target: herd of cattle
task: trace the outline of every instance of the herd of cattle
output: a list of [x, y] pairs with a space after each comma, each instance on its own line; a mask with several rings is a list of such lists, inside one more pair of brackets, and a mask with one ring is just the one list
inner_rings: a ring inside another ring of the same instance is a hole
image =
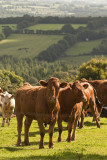
[[[96, 121], [96, 125], [100, 128], [100, 123], [99, 119], [104, 105], [107, 105], [107, 80], [99, 80], [89, 81], [83, 78], [81, 81], [76, 81], [73, 83], [68, 83], [66, 82], [60, 83], [59, 79], [55, 77], [51, 77], [47, 82], [43, 80], [40, 80], [40, 82], [41, 86], [34, 86], [30, 85], [27, 81], [21, 88], [19, 88], [14, 96], [8, 93], [7, 90], [5, 93], [0, 87], [0, 105], [2, 109], [2, 116], [3, 118], [2, 123], [2, 127], [3, 127], [5, 123], [5, 118], [9, 126], [10, 124], [10, 119], [13, 114], [15, 109], [15, 113], [17, 120], [17, 129], [18, 133], [17, 146], [21, 146], [21, 136], [23, 117], [26, 116], [24, 124], [25, 130], [25, 137], [24, 139], [25, 145], [29, 145], [29, 129], [33, 120], [37, 120], [40, 131], [40, 141], [39, 148], [44, 148], [44, 143], [45, 127], [48, 123], [49, 125], [49, 148], [53, 148], [53, 141], [52, 139], [53, 137], [54, 127], [57, 120], [58, 126], [58, 130], [59, 134], [58, 139], [59, 143], [61, 140], [61, 136], [63, 128], [62, 124], [62, 120], [63, 121], [67, 122], [67, 126], [68, 132], [67, 141], [70, 142], [71, 140], [75, 140], [75, 133], [78, 122], [81, 117], [81, 121], [78, 128], [82, 128], [84, 124], [84, 120], [85, 114], [87, 110], [90, 110], [93, 115], [94, 120]], [[107, 118], [107, 110], [105, 107], [105, 111], [103, 110], [104, 113]], [[72, 132], [73, 129], [73, 134]]]

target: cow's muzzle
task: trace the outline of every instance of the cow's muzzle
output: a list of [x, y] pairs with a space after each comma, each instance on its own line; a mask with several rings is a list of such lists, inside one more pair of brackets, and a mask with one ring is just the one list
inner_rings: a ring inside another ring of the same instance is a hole
[[82, 101], [85, 102], [87, 101], [87, 97], [85, 96], [83, 96]]
[[50, 97], [49, 99], [50, 103], [56, 103], [56, 97]]

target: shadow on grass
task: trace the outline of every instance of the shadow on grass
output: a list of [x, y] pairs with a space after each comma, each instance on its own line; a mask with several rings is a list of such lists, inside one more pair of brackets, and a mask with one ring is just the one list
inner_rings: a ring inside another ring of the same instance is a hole
[[[8, 160], [21, 160], [19, 159], [24, 160], [107, 160], [107, 156], [100, 155], [96, 154], [88, 154], [84, 155], [82, 150], [81, 153], [76, 152], [78, 153], [76, 153], [71, 151], [66, 150], [63, 152], [54, 153], [53, 155], [41, 156], [43, 155], [38, 156], [34, 155], [28, 156], [19, 157], [9, 158], [8, 156]], [[3, 157], [2, 160], [6, 160], [7, 157]]]
[[13, 151], [23, 150], [23, 148], [19, 147], [0, 147], [0, 149], [4, 149], [8, 151], [15, 152]]
[[[93, 122], [86, 121], [85, 123], [84, 121], [84, 125], [89, 126], [96, 126], [96, 122], [95, 121]], [[106, 125], [106, 123], [104, 123], [100, 122], [100, 125]]]
[[[35, 131], [33, 132], [29, 131], [29, 137], [36, 137], [36, 135], [40, 135], [40, 131], [38, 130], [39, 131]], [[45, 129], [45, 134], [47, 134], [49, 130], [49, 126], [48, 125]], [[54, 130], [54, 132], [58, 132], [58, 127], [55, 127]], [[67, 127], [63, 127], [63, 131], [67, 130]], [[21, 134], [23, 136], [26, 134], [23, 134], [25, 133]], [[35, 128], [35, 130], [36, 130], [36, 129]], [[17, 137], [17, 134], [16, 135]]]

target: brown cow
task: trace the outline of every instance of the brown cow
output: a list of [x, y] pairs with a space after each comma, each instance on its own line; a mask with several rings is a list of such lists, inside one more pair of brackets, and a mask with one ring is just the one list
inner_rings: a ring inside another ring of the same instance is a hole
[[25, 126], [25, 144], [28, 145], [29, 143], [28, 135], [29, 133], [29, 129], [33, 119], [37, 120], [39, 126], [40, 132], [41, 137], [40, 142], [39, 148], [44, 148], [44, 140], [45, 130], [43, 124], [44, 123], [50, 124], [49, 131], [49, 148], [52, 148], [53, 146], [53, 142], [52, 140], [55, 122], [56, 122], [58, 114], [58, 112], [60, 108], [58, 100], [59, 92], [60, 87], [64, 87], [68, 84], [66, 82], [60, 83], [59, 79], [54, 77], [51, 77], [47, 82], [43, 80], [40, 81], [41, 86], [34, 87], [27, 83], [22, 87], [17, 90], [15, 100], [16, 104], [15, 111], [16, 111], [17, 123], [18, 136], [17, 145], [20, 146], [21, 144], [21, 136], [22, 124], [23, 116], [26, 115]]
[[84, 116], [84, 111], [87, 111], [88, 107], [90, 109], [92, 113], [95, 118], [97, 126], [97, 127], [101, 127], [100, 126], [98, 122], [99, 117], [100, 115], [98, 111], [98, 110], [97, 106], [98, 107], [101, 105], [98, 100], [97, 97], [96, 92], [94, 88], [90, 83], [86, 82], [81, 82], [81, 85], [85, 86], [83, 85], [88, 84], [87, 90], [86, 88], [84, 91], [84, 93], [87, 98], [87, 101], [83, 103], [83, 110], [81, 115], [81, 119], [80, 128], [82, 128], [84, 124], [84, 120], [85, 114]]
[[83, 82], [89, 82], [95, 89], [97, 93], [97, 96], [99, 100], [101, 103], [100, 107], [99, 105], [98, 108], [99, 114], [101, 114], [102, 108], [104, 105], [107, 105], [107, 80], [97, 80], [89, 81], [84, 78], [80, 80]]
[[[68, 123], [68, 135], [67, 140], [69, 143], [72, 139], [73, 142], [75, 139], [75, 133], [78, 121], [79, 121], [83, 107], [83, 102], [79, 102], [81, 103], [76, 103], [73, 107], [72, 111], [69, 117], [69, 121], [72, 123]], [[73, 129], [73, 133], [72, 133], [72, 129]], [[71, 137], [71, 133], [72, 135]]]
[[[60, 90], [59, 100], [60, 108], [58, 120], [58, 127], [59, 135], [58, 139], [59, 143], [61, 141], [62, 125], [62, 120], [66, 122], [68, 122], [68, 136], [67, 141], [69, 141], [72, 139], [70, 138], [71, 132], [72, 122], [73, 118], [71, 118], [75, 115], [72, 115], [72, 111], [74, 107], [76, 104], [77, 103], [84, 102], [85, 104], [88, 100], [87, 99], [87, 95], [84, 94], [84, 91], [88, 88], [90, 84], [87, 83], [83, 84], [82, 84], [78, 81], [77, 81], [72, 84], [71, 84], [65, 88]], [[97, 116], [93, 105], [93, 114], [95, 115], [96, 119], [97, 127], [100, 127], [100, 125], [98, 121]], [[95, 103], [92, 100], [94, 99], [90, 99], [90, 103]], [[81, 111], [82, 110], [78, 110], [76, 113]], [[77, 115], [78, 118], [81, 115]], [[79, 109], [79, 107], [76, 108]]]

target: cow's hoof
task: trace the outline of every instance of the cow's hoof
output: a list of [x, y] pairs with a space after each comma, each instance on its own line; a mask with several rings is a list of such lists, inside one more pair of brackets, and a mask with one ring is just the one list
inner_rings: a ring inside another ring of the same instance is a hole
[[70, 137], [66, 139], [67, 142], [71, 142], [71, 138]]
[[75, 137], [74, 139], [72, 136], [71, 141], [75, 141]]
[[17, 143], [17, 147], [20, 147], [22, 144], [21, 143]]
[[61, 142], [61, 138], [58, 138], [58, 142]]
[[28, 146], [31, 144], [27, 141], [24, 141], [24, 143], [27, 147]]
[[50, 149], [54, 148], [54, 147], [53, 143], [49, 143], [49, 147]]
[[44, 146], [39, 146], [39, 149], [44, 149]]
[[50, 148], [48, 149], [53, 149], [54, 147], [54, 145], [52, 145], [48, 147]]

